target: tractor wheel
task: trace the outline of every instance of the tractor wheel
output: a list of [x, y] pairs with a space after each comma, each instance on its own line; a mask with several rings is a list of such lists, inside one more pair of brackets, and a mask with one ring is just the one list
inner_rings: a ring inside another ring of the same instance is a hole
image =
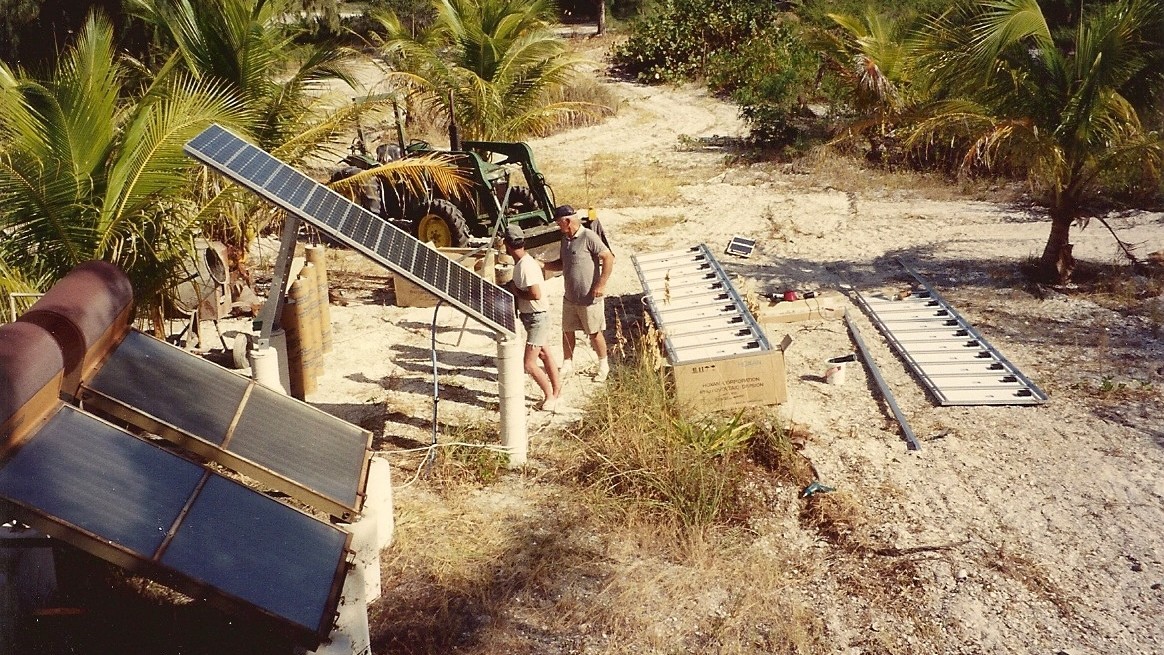
[[457, 207], [447, 200], [439, 199], [432, 202], [427, 209], [419, 213], [414, 219], [412, 225], [415, 236], [423, 242], [431, 242], [438, 248], [467, 246], [471, 235], [466, 222], [462, 213]]

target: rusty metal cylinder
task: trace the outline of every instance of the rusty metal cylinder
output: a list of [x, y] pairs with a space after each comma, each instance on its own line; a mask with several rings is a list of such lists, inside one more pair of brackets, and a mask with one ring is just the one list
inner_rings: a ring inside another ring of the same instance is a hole
[[[0, 446], [7, 440], [11, 432], [21, 426], [8, 422], [26, 405], [55, 379], [58, 388], [49, 390], [50, 399], [56, 400], [60, 385], [59, 377], [63, 372], [63, 357], [56, 340], [49, 332], [31, 323], [16, 322], [0, 326], [0, 430]], [[25, 414], [17, 418], [27, 422], [35, 421], [39, 416]]]
[[329, 288], [329, 281], [327, 267], [327, 255], [325, 246], [321, 245], [306, 246], [305, 251], [306, 262], [312, 264], [315, 269], [317, 286], [319, 298], [321, 334], [321, 352], [325, 354], [331, 352], [333, 348], [333, 332], [330, 313]]
[[63, 356], [66, 376], [74, 374], [85, 359], [88, 351], [105, 342], [118, 340], [128, 329], [132, 318], [133, 290], [128, 277], [114, 265], [101, 261], [92, 261], [77, 266], [60, 280], [27, 311], [17, 321], [35, 324], [48, 331], [57, 341]]

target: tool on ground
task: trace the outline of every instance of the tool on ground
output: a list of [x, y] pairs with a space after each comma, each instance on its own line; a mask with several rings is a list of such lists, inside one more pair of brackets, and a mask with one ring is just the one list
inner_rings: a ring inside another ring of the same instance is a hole
[[801, 498], [806, 498], [817, 493], [826, 493], [834, 491], [836, 490], [834, 488], [824, 485], [818, 481], [815, 480], [805, 487], [802, 491], [800, 495]]

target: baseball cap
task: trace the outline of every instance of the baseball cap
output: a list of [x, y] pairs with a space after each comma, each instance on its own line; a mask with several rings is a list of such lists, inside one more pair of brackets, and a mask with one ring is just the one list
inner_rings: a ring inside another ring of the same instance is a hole
[[524, 241], [524, 233], [521, 227], [513, 222], [507, 225], [504, 234], [504, 239], [509, 242], [514, 243]]
[[578, 212], [570, 205], [561, 205], [556, 208], [554, 212], [554, 218], [559, 219], [571, 216]]

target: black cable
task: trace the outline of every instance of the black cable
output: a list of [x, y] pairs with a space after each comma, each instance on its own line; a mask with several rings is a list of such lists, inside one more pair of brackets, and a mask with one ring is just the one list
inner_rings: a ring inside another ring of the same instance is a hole
[[438, 299], [430, 328], [430, 357], [432, 365], [433, 385], [432, 436], [430, 449], [423, 464], [424, 474], [427, 475], [435, 458], [436, 447], [438, 440], [438, 422], [439, 386], [436, 341], [437, 315], [443, 303], [443, 299]]

